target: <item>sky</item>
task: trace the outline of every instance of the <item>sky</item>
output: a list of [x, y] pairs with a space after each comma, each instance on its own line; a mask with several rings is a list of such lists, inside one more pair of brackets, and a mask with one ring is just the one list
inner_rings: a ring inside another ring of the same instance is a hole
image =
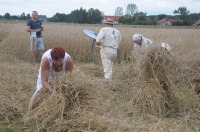
[[122, 7], [124, 13], [126, 10], [127, 5], [131, 3], [136, 5], [138, 7], [138, 11], [141, 12], [147, 13], [147, 15], [157, 15], [161, 14], [172, 15], [174, 10], [179, 8], [180, 7], [186, 7], [190, 12], [191, 13], [199, 13], [200, 11], [200, 0], [0, 0], [0, 15], [5, 15], [5, 13], [10, 13], [10, 15], [21, 15], [24, 11], [26, 15], [27, 14], [31, 14], [33, 10], [37, 10], [39, 15], [46, 15], [47, 17], [51, 17], [57, 13], [60, 13], [69, 14], [74, 10], [82, 8], [87, 10], [91, 8], [98, 9], [104, 13], [104, 15], [114, 15], [116, 7]]

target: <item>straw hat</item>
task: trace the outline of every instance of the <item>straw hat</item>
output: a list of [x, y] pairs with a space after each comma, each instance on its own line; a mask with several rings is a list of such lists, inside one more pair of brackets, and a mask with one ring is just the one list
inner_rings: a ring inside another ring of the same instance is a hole
[[111, 18], [107, 18], [105, 22], [103, 23], [108, 24], [114, 25], [113, 24], [113, 19]]

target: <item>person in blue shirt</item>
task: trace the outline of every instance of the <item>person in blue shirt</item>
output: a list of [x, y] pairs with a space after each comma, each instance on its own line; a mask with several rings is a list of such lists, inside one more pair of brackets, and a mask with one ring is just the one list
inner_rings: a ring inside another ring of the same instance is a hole
[[30, 32], [30, 45], [31, 59], [31, 63], [34, 65], [36, 61], [36, 51], [39, 51], [41, 56], [43, 55], [44, 51], [44, 43], [42, 35], [42, 30], [43, 32], [44, 28], [42, 25], [42, 22], [38, 20], [38, 13], [37, 11], [33, 11], [32, 13], [32, 17], [27, 23], [27, 32]]

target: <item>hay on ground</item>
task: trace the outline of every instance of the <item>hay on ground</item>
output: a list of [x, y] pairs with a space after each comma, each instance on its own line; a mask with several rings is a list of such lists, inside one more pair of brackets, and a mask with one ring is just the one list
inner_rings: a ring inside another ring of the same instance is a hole
[[[142, 49], [138, 51], [133, 52], [131, 59], [132, 59], [131, 63], [126, 66], [119, 75], [119, 79], [126, 81], [128, 85], [132, 90], [130, 92], [130, 96], [132, 96], [129, 102], [125, 104], [130, 108], [128, 109], [135, 109], [135, 108], [139, 109], [141, 113], [150, 113], [156, 115], [165, 116], [169, 116], [175, 112], [182, 110], [182, 107], [189, 108], [190, 107], [187, 102], [189, 102], [188, 98], [191, 98], [191, 96], [194, 96], [194, 90], [188, 89], [182, 89], [181, 91], [181, 86], [187, 84], [188, 86], [188, 81], [181, 83], [174, 81], [177, 79], [182, 77], [177, 75], [177, 69], [180, 68], [179, 61], [173, 57], [172, 53], [171, 53], [160, 47], [155, 45], [152, 45], [146, 49]], [[183, 96], [179, 95], [180, 91], [186, 94]], [[195, 107], [196, 103], [189, 103]], [[188, 76], [186, 73], [184, 77]], [[189, 80], [187, 77], [185, 80]]]

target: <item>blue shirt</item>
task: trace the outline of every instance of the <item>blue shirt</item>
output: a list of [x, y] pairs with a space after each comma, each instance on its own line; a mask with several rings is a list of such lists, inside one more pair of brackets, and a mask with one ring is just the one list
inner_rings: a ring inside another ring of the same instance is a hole
[[[38, 20], [34, 21], [33, 20], [29, 20], [27, 23], [27, 26], [30, 26], [30, 29], [35, 29], [33, 30], [40, 29], [42, 26], [42, 22]], [[42, 33], [40, 32], [36, 32], [36, 36], [39, 37], [41, 37]]]

